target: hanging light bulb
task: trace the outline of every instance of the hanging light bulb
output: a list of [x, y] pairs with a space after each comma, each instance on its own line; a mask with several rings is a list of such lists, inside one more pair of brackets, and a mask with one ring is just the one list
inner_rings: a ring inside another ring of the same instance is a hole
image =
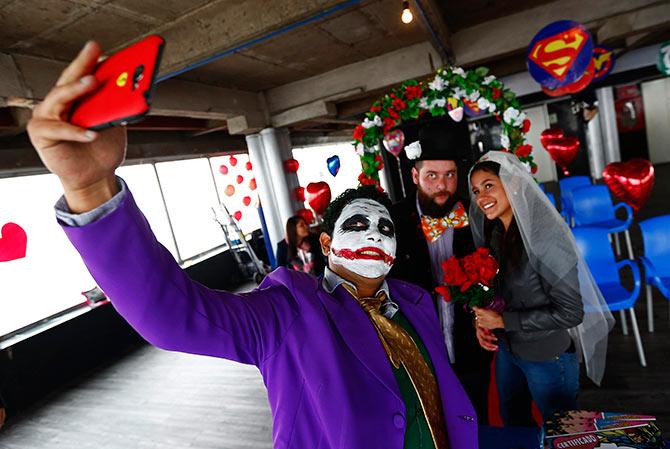
[[409, 7], [409, 3], [408, 0], [404, 0], [403, 3], [403, 8], [402, 12], [401, 19], [403, 23], [407, 24], [411, 23], [413, 19], [413, 15]]

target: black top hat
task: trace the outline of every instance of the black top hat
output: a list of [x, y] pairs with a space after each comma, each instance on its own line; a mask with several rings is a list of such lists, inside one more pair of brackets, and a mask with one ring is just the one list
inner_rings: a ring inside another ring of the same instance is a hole
[[466, 120], [457, 123], [448, 116], [442, 119], [431, 121], [419, 130], [419, 140], [421, 147], [421, 155], [413, 161], [437, 160], [447, 160], [460, 161], [468, 159], [471, 151], [470, 134]]

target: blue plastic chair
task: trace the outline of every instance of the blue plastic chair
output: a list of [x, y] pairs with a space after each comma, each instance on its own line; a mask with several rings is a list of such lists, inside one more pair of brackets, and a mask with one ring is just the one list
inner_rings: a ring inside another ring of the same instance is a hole
[[[628, 334], [625, 311], [629, 312], [641, 366], [646, 367], [646, 359], [634, 308], [641, 290], [641, 277], [638, 265], [633, 261], [627, 259], [616, 262], [608, 237], [607, 232], [599, 228], [579, 227], [572, 230], [578, 246], [589, 267], [594, 278], [601, 292], [611, 311], [619, 311], [624, 335]], [[631, 267], [634, 283], [632, 291], [626, 290], [621, 284], [619, 270], [627, 266]]]
[[[621, 254], [620, 245], [618, 235], [619, 232], [624, 232], [630, 260], [634, 259], [633, 251], [629, 231], [630, 226], [633, 220], [633, 212], [631, 207], [625, 203], [620, 203], [615, 206], [612, 201], [608, 187], [603, 185], [592, 186], [579, 187], [572, 190], [572, 201], [574, 226], [577, 227], [585, 226], [606, 229], [608, 233], [614, 234], [617, 254]], [[621, 220], [615, 216], [618, 209], [626, 209], [626, 220]]]
[[592, 185], [591, 179], [587, 176], [571, 176], [559, 180], [561, 205], [561, 209], [568, 217], [572, 217], [572, 192], [575, 188]]
[[[645, 277], [649, 331], [654, 333], [653, 316], [652, 285], [656, 287], [664, 297], [670, 301], [670, 215], [665, 215], [645, 220], [639, 223], [642, 235], [644, 247], [644, 256], [640, 258], [645, 271]], [[670, 320], [670, 308], [669, 310], [669, 322]]]

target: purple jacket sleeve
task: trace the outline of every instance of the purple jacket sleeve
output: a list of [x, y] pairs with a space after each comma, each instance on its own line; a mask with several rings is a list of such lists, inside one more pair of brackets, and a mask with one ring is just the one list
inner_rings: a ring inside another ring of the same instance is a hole
[[258, 365], [275, 351], [298, 314], [298, 305], [288, 287], [268, 282], [250, 293], [237, 294], [209, 289], [189, 278], [169, 253], [156, 239], [129, 191], [119, 206], [101, 219], [81, 227], [71, 227], [61, 224], [70, 240], [81, 255], [92, 276], [109, 297], [116, 310], [150, 343], [164, 349], [220, 357], [251, 364]]

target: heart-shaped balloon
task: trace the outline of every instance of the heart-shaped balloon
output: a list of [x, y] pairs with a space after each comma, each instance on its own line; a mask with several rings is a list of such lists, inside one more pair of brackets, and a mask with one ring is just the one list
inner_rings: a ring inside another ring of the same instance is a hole
[[392, 154], [397, 158], [404, 147], [404, 143], [405, 137], [403, 131], [399, 129], [396, 129], [385, 134], [383, 140], [384, 147]]
[[463, 118], [464, 113], [464, 109], [462, 107], [458, 107], [448, 111], [449, 116], [456, 122], [460, 122]]
[[312, 211], [306, 208], [303, 208], [296, 211], [296, 215], [297, 215], [303, 218], [307, 224], [311, 224], [314, 220], [314, 215]]
[[641, 158], [637, 158], [624, 162], [617, 162], [608, 164], [603, 171], [603, 178], [608, 187], [616, 197], [630, 205], [637, 212], [642, 208], [650, 196], [654, 184], [655, 176], [654, 168], [650, 161]]
[[296, 200], [300, 202], [304, 202], [306, 198], [305, 197], [305, 188], [301, 186], [294, 188], [294, 193]]
[[219, 168], [220, 173], [223, 175], [227, 175], [229, 171], [228, 167], [225, 165], [221, 165]]
[[238, 161], [236, 157], [234, 156], [230, 156], [229, 161], [230, 165], [234, 167], [235, 166], [236, 166]]
[[244, 180], [244, 177], [241, 175], [237, 175], [236, 180], [237, 184], [241, 184]]
[[236, 190], [234, 186], [230, 184], [228, 185], [227, 185], [224, 191], [225, 195], [232, 197], [235, 193]]
[[286, 172], [293, 173], [297, 172], [299, 168], [299, 163], [297, 160], [293, 159], [288, 159], [284, 161], [284, 168]]
[[251, 162], [249, 161], [247, 162], [246, 162], [245, 166], [246, 170], [251, 171], [253, 167]]
[[340, 159], [338, 155], [333, 155], [327, 159], [327, 165], [328, 169], [332, 176], [336, 176], [338, 174], [340, 167]]
[[322, 215], [331, 200], [331, 191], [329, 185], [325, 182], [321, 181], [314, 183], [309, 183], [306, 188], [306, 198], [309, 205], [318, 215]]
[[245, 206], [249, 206], [251, 202], [251, 197], [249, 196], [244, 196], [242, 200], [242, 201]]
[[3, 226], [0, 232], [0, 262], [5, 262], [23, 258], [26, 256], [27, 240], [27, 235], [24, 229], [17, 224], [10, 222]]
[[255, 179], [256, 178], [252, 178], [249, 183], [249, 189], [253, 191], [257, 189], [257, 183]]
[[234, 211], [233, 217], [236, 221], [240, 221], [242, 217], [242, 212], [240, 211], [236, 211], [235, 213]]
[[580, 140], [573, 136], [566, 136], [561, 128], [551, 128], [542, 132], [540, 139], [542, 144], [552, 158], [561, 168], [566, 176], [569, 175], [567, 167], [575, 157], [580, 146]]

